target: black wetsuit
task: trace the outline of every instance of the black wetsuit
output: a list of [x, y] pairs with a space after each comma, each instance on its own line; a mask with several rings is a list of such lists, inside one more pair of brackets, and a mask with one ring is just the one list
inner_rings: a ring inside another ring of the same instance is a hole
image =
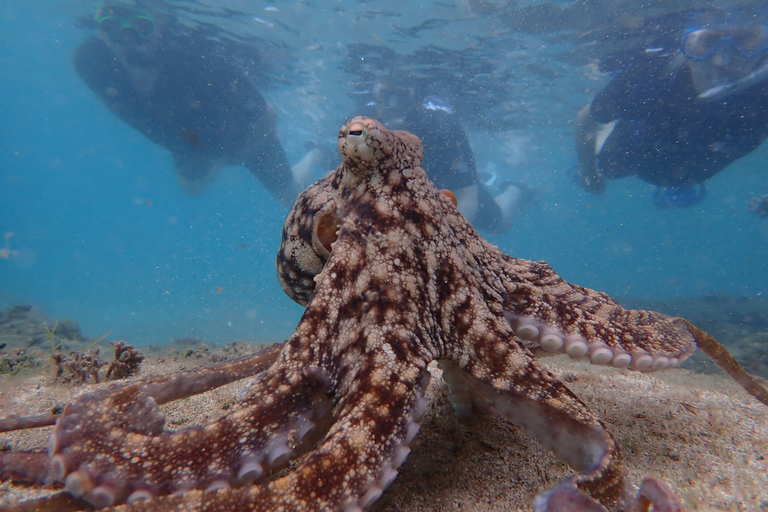
[[[466, 133], [454, 116], [443, 110], [431, 109], [418, 105], [409, 110], [401, 120], [396, 121], [384, 119], [380, 120], [390, 129], [405, 130], [418, 136], [422, 142], [424, 150], [423, 167], [430, 178], [439, 189], [458, 190], [475, 185], [478, 189], [478, 210], [473, 224], [476, 228], [493, 233], [503, 233], [502, 212], [485, 186], [478, 182], [476, 165], [474, 155]], [[363, 115], [376, 116], [375, 112], [369, 112]]]
[[214, 163], [229, 165], [243, 164], [261, 180], [268, 189], [279, 192], [291, 183], [291, 174], [287, 159], [274, 128], [274, 120], [266, 102], [241, 69], [233, 65], [207, 40], [187, 35], [171, 35], [165, 34], [149, 64], [158, 70], [152, 93], [146, 94], [136, 88], [125, 68], [103, 41], [96, 37], [88, 38], [74, 53], [74, 64], [77, 72], [110, 111], [151, 140], [172, 153], [178, 172], [193, 179], [206, 174]]
[[406, 130], [418, 136], [422, 142], [424, 149], [423, 167], [432, 180], [439, 189], [456, 190], [472, 186], [477, 184], [477, 176], [476, 165], [473, 152], [466, 133], [456, 119], [450, 114], [442, 110], [430, 110], [420, 107], [412, 109], [404, 116], [403, 121]]
[[707, 101], [698, 99], [689, 69], [684, 66], [669, 73], [670, 58], [658, 56], [638, 60], [613, 79], [591, 104], [591, 113], [598, 123], [618, 122], [597, 156], [597, 162], [601, 175], [608, 179], [633, 175], [661, 187], [683, 187], [702, 183], [735, 161], [757, 148], [768, 135], [768, 82], [762, 82], [718, 100]]

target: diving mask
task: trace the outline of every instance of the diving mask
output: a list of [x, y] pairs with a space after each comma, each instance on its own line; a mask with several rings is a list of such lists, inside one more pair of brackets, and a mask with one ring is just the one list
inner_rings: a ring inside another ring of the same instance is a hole
[[127, 6], [113, 5], [105, 5], [98, 10], [94, 18], [98, 25], [100, 30], [112, 41], [119, 41], [129, 33], [133, 33], [141, 41], [149, 41], [155, 35], [155, 23], [153, 17], [149, 14], [141, 10]]

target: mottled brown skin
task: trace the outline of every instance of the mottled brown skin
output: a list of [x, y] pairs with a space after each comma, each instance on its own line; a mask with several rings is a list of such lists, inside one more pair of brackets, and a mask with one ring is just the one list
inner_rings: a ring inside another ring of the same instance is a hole
[[[118, 510], [151, 511], [358, 511], [371, 504], [394, 478], [418, 429], [431, 360], [439, 360], [457, 413], [497, 412], [520, 424], [578, 472], [536, 500], [535, 507], [543, 511], [619, 509], [626, 503], [627, 493], [619, 448], [600, 420], [538, 361], [546, 350], [589, 358], [592, 362], [649, 371], [676, 365], [693, 351], [698, 335], [688, 323], [651, 312], [624, 310], [607, 295], [566, 283], [545, 263], [511, 258], [483, 239], [461, 215], [449, 198], [434, 187], [421, 168], [422, 145], [414, 135], [389, 130], [370, 118], [354, 118], [338, 134], [342, 165], [301, 194], [286, 221], [277, 264], [281, 286], [307, 309], [290, 340], [253, 361], [252, 375], [271, 364], [232, 411], [209, 425], [179, 432], [165, 431], [156, 404], [190, 394], [192, 372], [115, 388], [84, 397], [69, 407], [57, 425], [52, 441], [53, 471], [70, 492], [100, 506], [133, 501]], [[268, 473], [306, 452], [299, 464], [280, 478], [263, 480], [259, 468]], [[665, 494], [663, 486], [648, 485], [641, 497], [646, 503]], [[222, 375], [246, 372], [241, 361], [239, 368], [219, 370]], [[210, 387], [220, 384], [209, 369]]]
[[[521, 409], [533, 408], [535, 419], [514, 418], [535, 431], [541, 418], [546, 417], [554, 432], [565, 430], [564, 438], [537, 435], [550, 447], [582, 472], [565, 485], [579, 487], [613, 509], [625, 495], [621, 464], [615, 442], [599, 420], [562, 384], [541, 366], [529, 347], [518, 339], [504, 316], [505, 309], [557, 326], [561, 331], [591, 339], [599, 338], [608, 346], [621, 346], [628, 352], [638, 349], [685, 358], [693, 348], [693, 337], [684, 327], [657, 313], [624, 310], [606, 295], [565, 283], [547, 264], [508, 257], [483, 239], [459, 213], [452, 201], [433, 186], [420, 168], [421, 146], [417, 138], [404, 132], [390, 132], [371, 119], [358, 118], [349, 122], [338, 135], [344, 165], [303, 193], [287, 220], [277, 270], [286, 293], [309, 309], [330, 290], [346, 289], [346, 300], [342, 294], [340, 311], [355, 319], [356, 326], [375, 323], [377, 332], [389, 333], [375, 343], [387, 347], [401, 360], [422, 360], [424, 365], [436, 359], [452, 371], [456, 367], [481, 383], [483, 390], [472, 389], [469, 399], [476, 410], [483, 410], [495, 398], [477, 398], [483, 391], [503, 397], [496, 400]], [[338, 238], [331, 247], [318, 234], [330, 217], [339, 227]], [[599, 456], [583, 453], [568, 446], [574, 438], [603, 449]], [[362, 352], [354, 358], [359, 361], [371, 358]], [[360, 344], [374, 345], [360, 334]], [[339, 324], [342, 333], [354, 327]], [[503, 404], [495, 403], [490, 408], [500, 410]]]

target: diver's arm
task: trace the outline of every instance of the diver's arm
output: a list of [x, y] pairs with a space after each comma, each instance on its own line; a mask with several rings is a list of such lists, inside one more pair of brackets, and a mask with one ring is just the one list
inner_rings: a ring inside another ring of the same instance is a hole
[[83, 81], [95, 92], [101, 96], [103, 94], [101, 90], [109, 82], [105, 82], [105, 73], [109, 70], [108, 66], [104, 64], [105, 59], [113, 58], [109, 52], [108, 47], [99, 39], [95, 37], [90, 37], [77, 47], [73, 55], [73, 64], [76, 71]]
[[156, 109], [139, 94], [134, 87], [128, 74], [107, 45], [97, 37], [90, 37], [75, 50], [73, 57], [74, 68], [83, 81], [110, 112], [148, 138], [164, 147], [164, 134], [169, 133], [162, 125], [162, 118], [155, 113]]
[[586, 105], [579, 113], [576, 120], [575, 141], [575, 146], [578, 159], [579, 170], [578, 174], [580, 183], [584, 189], [593, 194], [601, 194], [605, 192], [606, 184], [605, 179], [601, 176], [597, 166], [596, 144], [597, 128], [598, 124], [591, 112], [591, 105]]
[[73, 64], [76, 71], [83, 81], [102, 102], [106, 106], [114, 113], [120, 117], [119, 101], [130, 95], [128, 77], [120, 72], [120, 67], [108, 46], [100, 39], [96, 37], [90, 37], [77, 48], [73, 55]]
[[266, 115], [256, 121], [249, 129], [249, 138], [242, 156], [245, 167], [259, 179], [267, 190], [285, 207], [290, 208], [298, 195], [311, 181], [313, 171], [323, 153], [317, 149], [310, 150], [299, 163], [291, 168], [277, 132], [277, 114], [272, 104], [267, 104]]
[[665, 102], [679, 94], [680, 86], [677, 82], [679, 67], [675, 68], [671, 57], [663, 56], [651, 56], [632, 61], [626, 68], [616, 72], [602, 90], [592, 100], [589, 112], [598, 124], [609, 123], [618, 119], [641, 119], [665, 109]]

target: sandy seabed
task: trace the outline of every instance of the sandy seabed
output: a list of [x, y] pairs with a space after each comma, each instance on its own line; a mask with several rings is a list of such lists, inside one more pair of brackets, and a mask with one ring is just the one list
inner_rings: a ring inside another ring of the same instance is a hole
[[[727, 376], [696, 374], [680, 368], [653, 375], [593, 366], [557, 355], [544, 361], [609, 427], [621, 447], [632, 485], [636, 485], [647, 475], [657, 476], [674, 488], [687, 511], [768, 511], [768, 408], [753, 398]], [[555, 486], [557, 482], [573, 472], [515, 425], [495, 416], [459, 421], [453, 415], [439, 369], [433, 364], [430, 368], [434, 376], [427, 394], [431, 403], [421, 422], [422, 426], [397, 479], [370, 511], [502, 511], [529, 510], [534, 496]], [[66, 405], [81, 394], [110, 384], [73, 386], [54, 383], [50, 366], [29, 373], [0, 379], [0, 417], [49, 414], [54, 407]], [[210, 392], [166, 405], [167, 428], [183, 428], [212, 420], [222, 414], [227, 403], [235, 402], [251, 380], [247, 379]], [[0, 448], [22, 450], [46, 445], [51, 428], [0, 434]], [[152, 376], [194, 366], [189, 360], [149, 356], [139, 377]], [[49, 492], [3, 481], [0, 485], [0, 506]]]

